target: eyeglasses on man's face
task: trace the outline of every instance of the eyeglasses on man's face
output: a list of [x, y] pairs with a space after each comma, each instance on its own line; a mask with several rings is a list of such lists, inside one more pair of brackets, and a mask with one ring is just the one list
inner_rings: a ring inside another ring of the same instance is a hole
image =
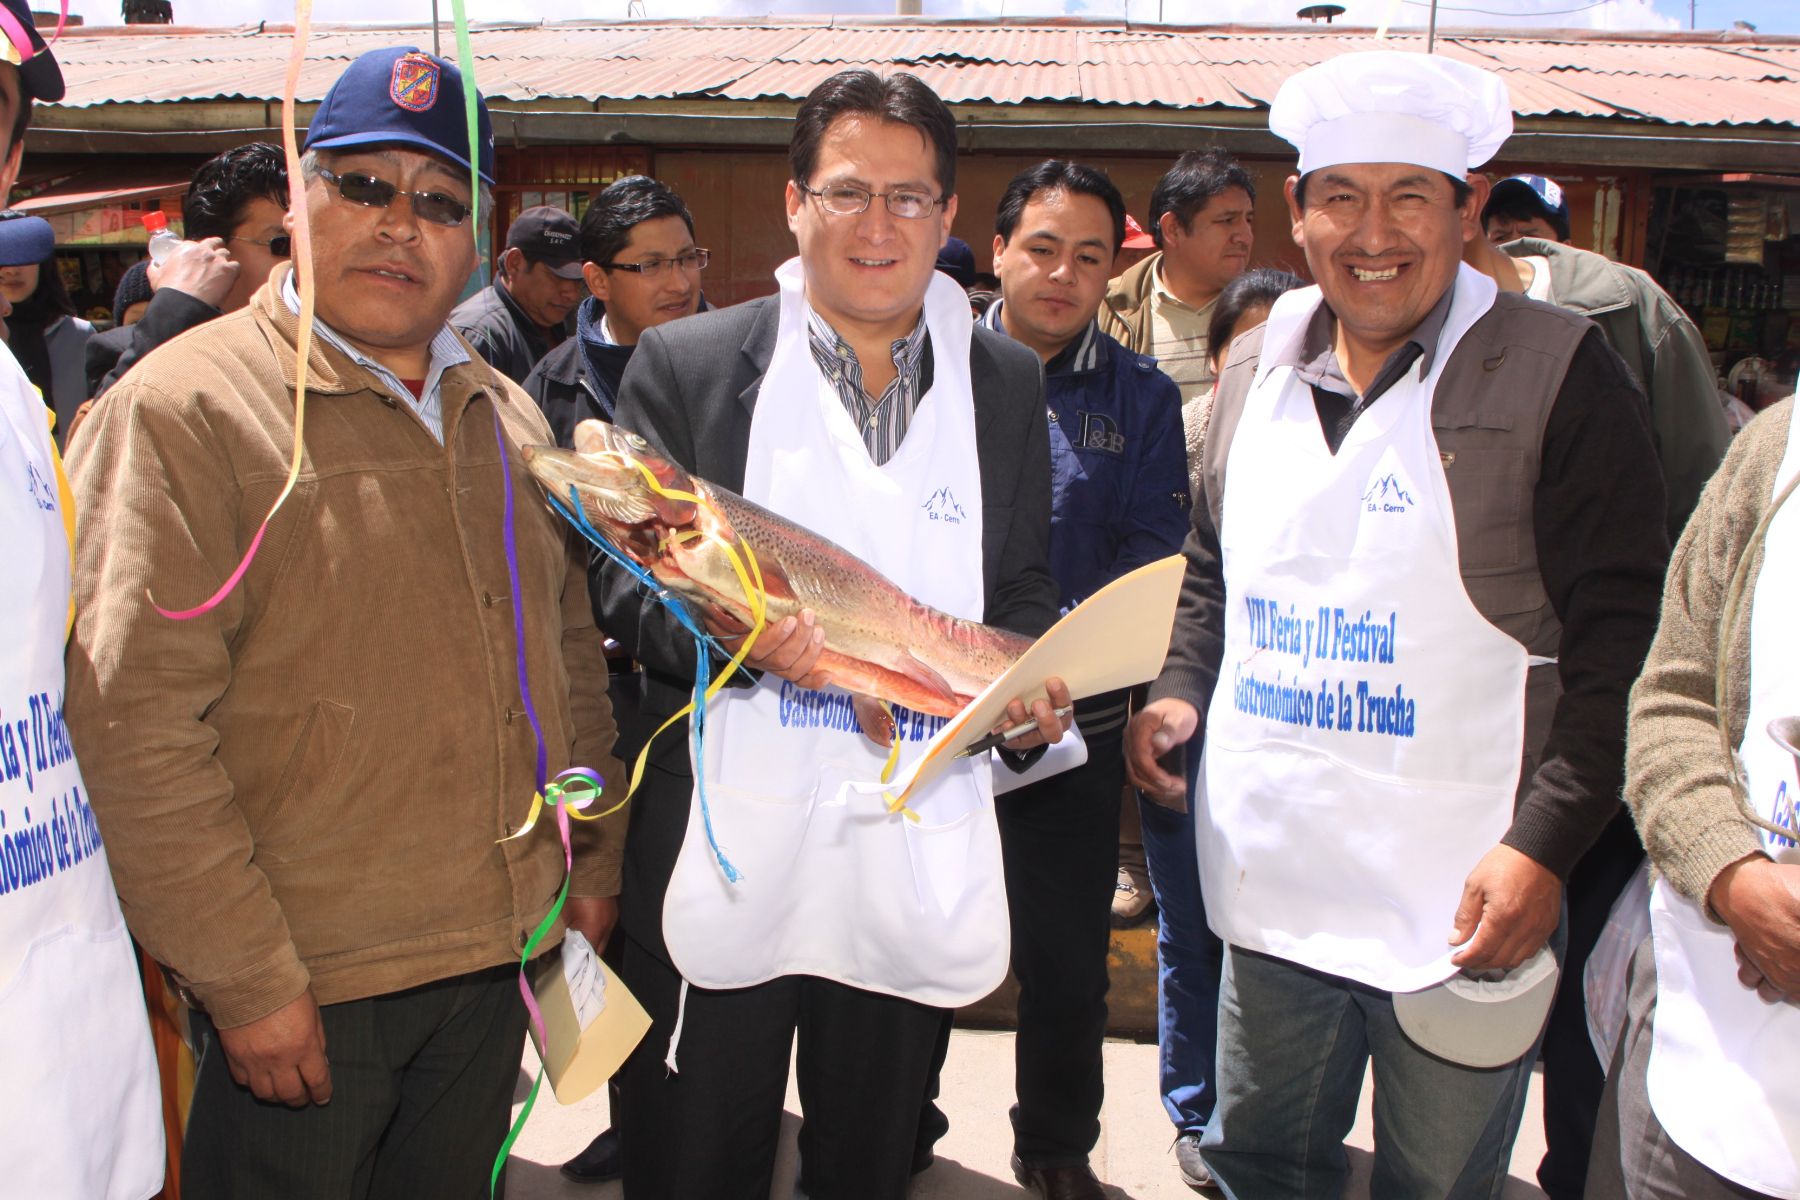
[[321, 168], [318, 174], [336, 187], [342, 199], [358, 205], [379, 208], [389, 207], [397, 196], [404, 195], [409, 199], [416, 217], [423, 221], [449, 227], [459, 226], [468, 216], [469, 206], [444, 193], [419, 191], [402, 192], [396, 185], [372, 175], [350, 172], [340, 174]]
[[672, 268], [677, 267], [687, 273], [697, 273], [705, 269], [710, 262], [710, 250], [703, 248], [696, 248], [672, 258], [654, 258], [635, 263], [613, 261], [597, 264], [604, 269], [625, 271], [637, 274], [649, 281], [663, 277]]
[[908, 219], [928, 218], [942, 201], [926, 192], [914, 189], [894, 189], [879, 193], [853, 184], [836, 184], [817, 189], [799, 183], [800, 190], [817, 199], [826, 212], [836, 215], [858, 215], [864, 213], [876, 197], [882, 198], [889, 212], [896, 217]]
[[236, 236], [225, 239], [229, 242], [240, 242], [265, 247], [273, 257], [286, 258], [291, 257], [292, 249], [292, 240], [290, 235], [279, 235], [270, 239], [264, 240]]

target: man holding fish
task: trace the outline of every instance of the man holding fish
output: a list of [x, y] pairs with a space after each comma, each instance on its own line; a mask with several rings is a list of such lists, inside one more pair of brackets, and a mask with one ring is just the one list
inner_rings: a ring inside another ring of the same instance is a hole
[[[909, 1185], [921, 1097], [944, 1009], [979, 999], [1004, 977], [1010, 947], [989, 759], [964, 759], [898, 811], [849, 785], [879, 781], [896, 731], [901, 764], [917, 756], [933, 723], [856, 699], [842, 721], [799, 697], [840, 680], [949, 716], [986, 680], [956, 678], [965, 655], [910, 654], [904, 620], [1005, 665], [1005, 637], [976, 623], [1035, 636], [1056, 620], [1058, 588], [1047, 569], [1051, 466], [1040, 370], [1030, 350], [973, 326], [965, 296], [933, 267], [955, 213], [955, 130], [948, 108], [916, 78], [847, 70], [817, 86], [797, 112], [785, 206], [801, 253], [778, 271], [779, 295], [645, 331], [622, 383], [616, 416], [645, 459], [667, 460], [655, 500], [665, 518], [697, 520], [680, 496], [691, 472], [857, 556], [924, 604], [907, 607], [854, 576], [853, 563], [810, 555], [764, 575], [776, 619], [747, 651], [753, 675], [712, 700], [697, 752], [681, 727], [656, 740], [633, 813], [621, 914], [622, 970], [655, 1022], [625, 1070], [629, 1103], [621, 1121], [626, 1192], [637, 1200], [728, 1200], [769, 1195], [793, 1038], [803, 1108], [801, 1187], [812, 1200], [899, 1200]], [[646, 712], [673, 715], [693, 696], [696, 640], [617, 566], [595, 598], [603, 627], [644, 665]], [[1014, 701], [1007, 723], [1039, 726], [1009, 744], [1017, 751], [1061, 738], [1068, 692], [1054, 679], [1031, 708]], [[743, 584], [723, 584], [703, 611], [728, 648], [745, 632]], [[868, 649], [855, 657], [833, 650], [840, 629]], [[785, 543], [783, 529], [763, 527], [760, 545]]]

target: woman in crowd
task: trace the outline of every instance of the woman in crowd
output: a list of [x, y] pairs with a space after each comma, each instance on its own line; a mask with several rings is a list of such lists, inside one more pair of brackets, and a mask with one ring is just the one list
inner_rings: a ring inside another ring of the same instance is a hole
[[0, 268], [0, 291], [13, 308], [6, 321], [9, 332], [9, 348], [49, 406], [55, 410], [58, 443], [63, 444], [77, 408], [86, 400], [85, 348], [94, 326], [77, 316], [52, 254], [40, 263]]

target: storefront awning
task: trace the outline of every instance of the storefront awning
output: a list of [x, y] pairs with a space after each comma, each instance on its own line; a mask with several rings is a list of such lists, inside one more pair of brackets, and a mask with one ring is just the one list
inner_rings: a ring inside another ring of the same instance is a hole
[[85, 170], [60, 180], [27, 198], [16, 201], [12, 206], [15, 210], [43, 217], [122, 204], [165, 196], [178, 196], [185, 191], [192, 173], [192, 168], [171, 166], [165, 169], [152, 169], [122, 176], [117, 171], [104, 169]]

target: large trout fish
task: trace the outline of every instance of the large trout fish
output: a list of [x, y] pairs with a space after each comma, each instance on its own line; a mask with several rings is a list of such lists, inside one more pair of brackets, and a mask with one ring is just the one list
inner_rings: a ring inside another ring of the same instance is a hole
[[[523, 446], [526, 465], [545, 490], [567, 506], [573, 492], [585, 517], [604, 538], [718, 628], [736, 634], [750, 629], [752, 617], [741, 580], [720, 542], [751, 547], [767, 594], [766, 621], [770, 626], [810, 608], [826, 635], [818, 666], [838, 688], [940, 717], [954, 717], [1030, 646], [1029, 638], [946, 614], [917, 601], [848, 551], [804, 528], [725, 489], [692, 476], [657, 453], [643, 438], [603, 422], [587, 419], [576, 427], [574, 451], [547, 446]], [[697, 502], [664, 493], [690, 493]]]

